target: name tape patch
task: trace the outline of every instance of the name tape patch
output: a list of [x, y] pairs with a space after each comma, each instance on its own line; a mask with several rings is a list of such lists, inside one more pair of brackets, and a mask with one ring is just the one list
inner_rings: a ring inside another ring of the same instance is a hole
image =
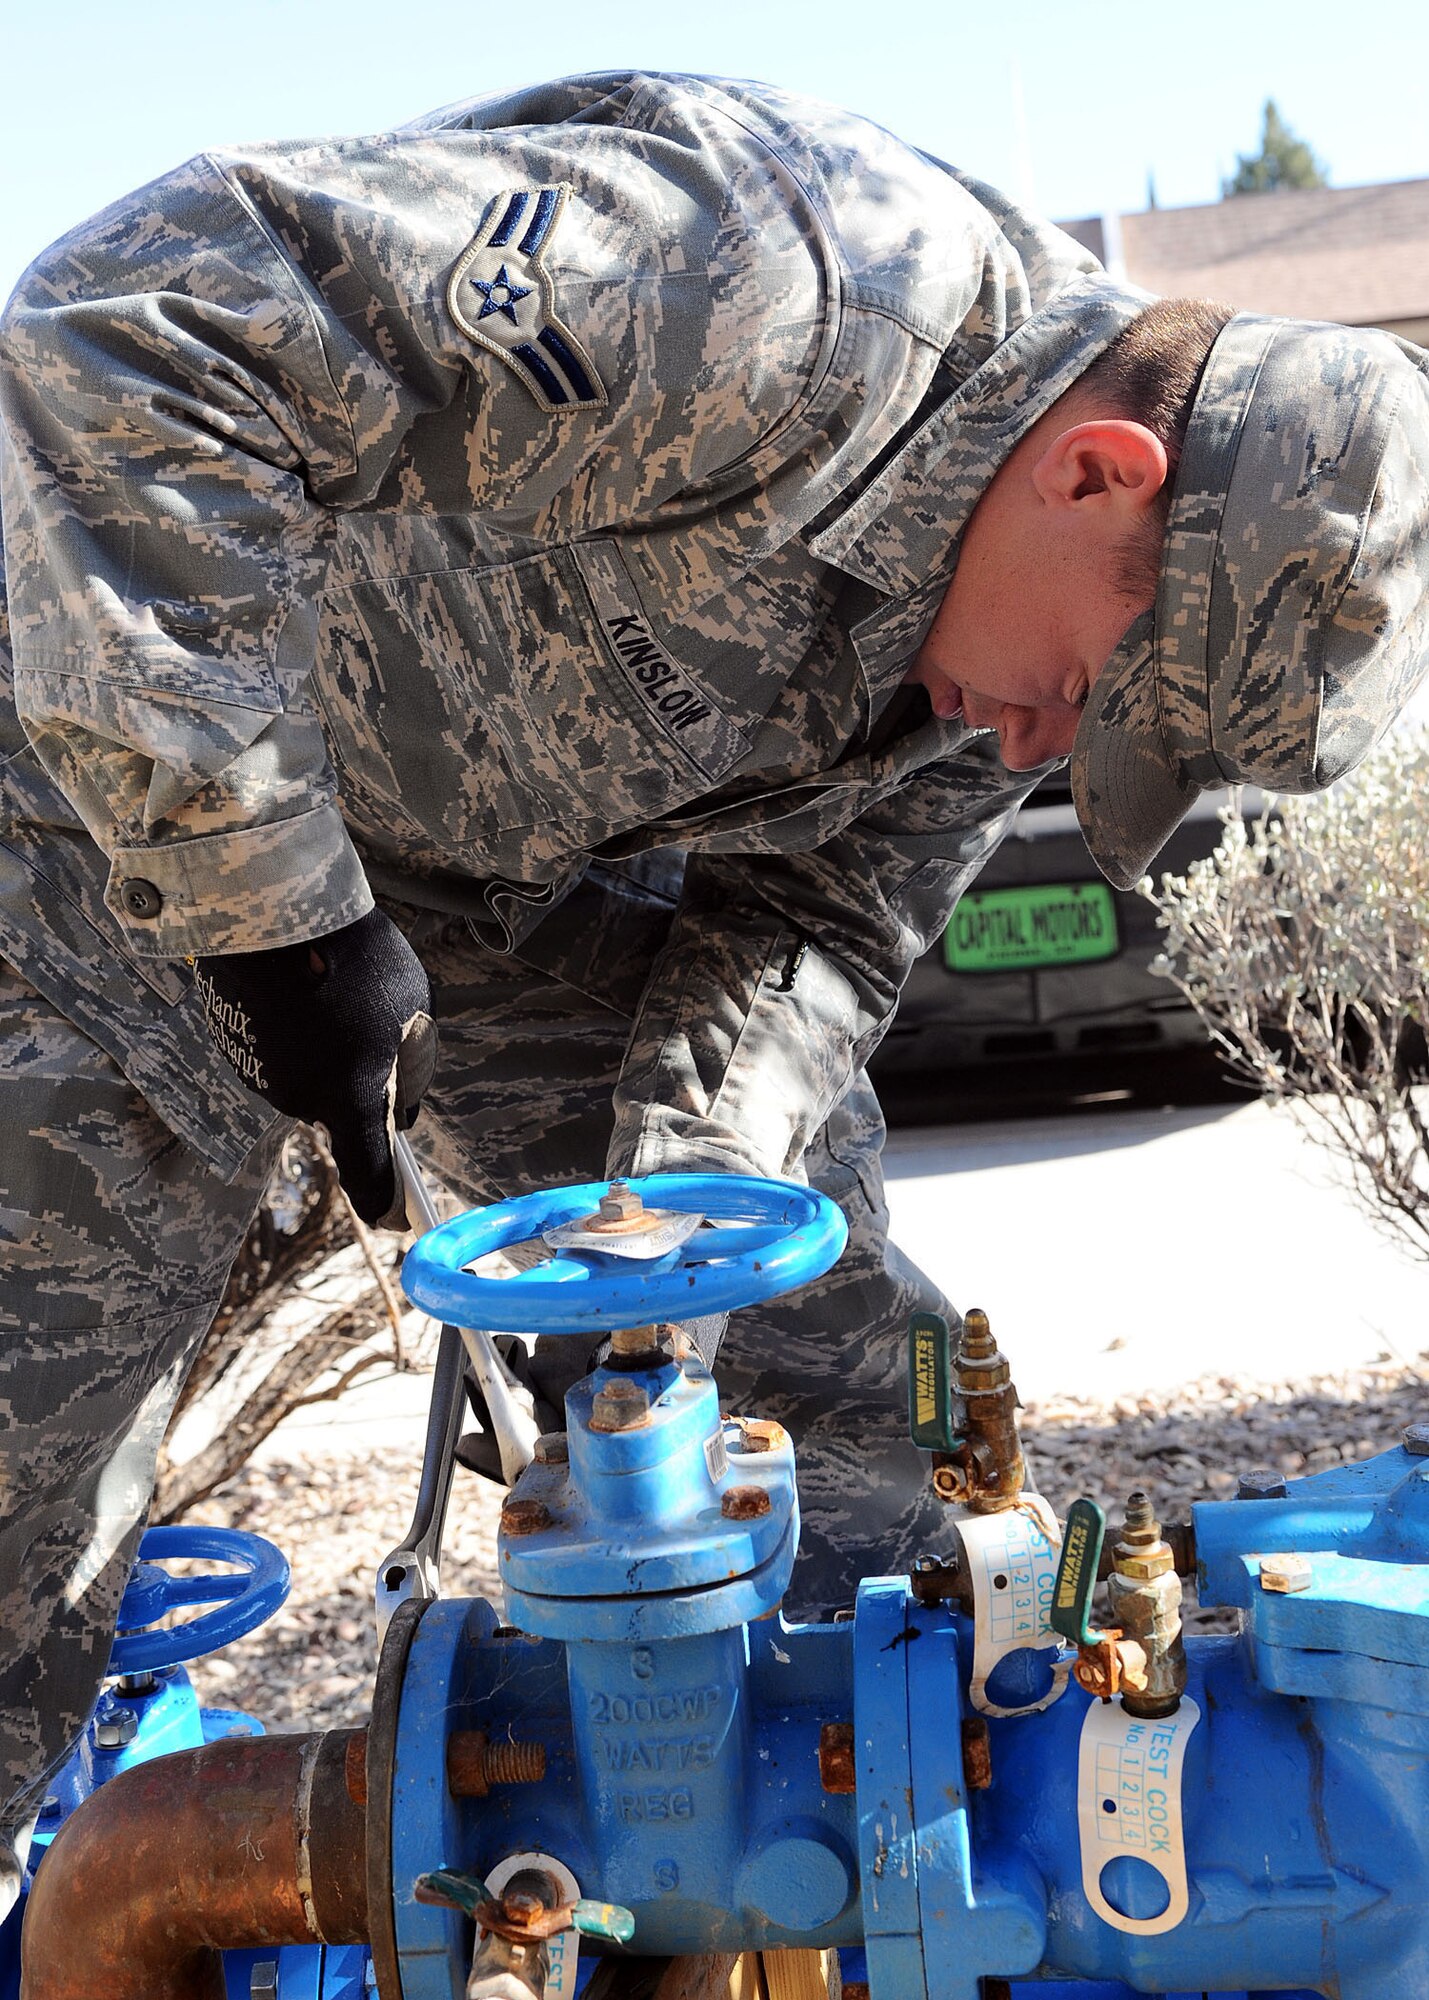
[[607, 395], [593, 361], [573, 331], [557, 314], [553, 281], [543, 260], [572, 193], [568, 183], [549, 187], [509, 190], [494, 199], [481, 229], [454, 266], [447, 288], [447, 305], [456, 323], [469, 338], [510, 365], [543, 410], [551, 413], [604, 406]]
[[589, 543], [577, 550], [579, 565], [593, 604], [607, 652], [635, 700], [696, 763], [708, 769], [724, 769], [748, 747], [743, 734], [723, 716], [705, 689], [675, 660], [654, 633], [618, 558], [610, 549]]

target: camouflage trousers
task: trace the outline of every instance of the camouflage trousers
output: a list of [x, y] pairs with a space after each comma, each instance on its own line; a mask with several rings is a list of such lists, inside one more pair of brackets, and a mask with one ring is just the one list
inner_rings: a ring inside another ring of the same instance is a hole
[[[0, 1231], [7, 1251], [0, 1305], [0, 1767], [6, 1795], [0, 1827], [19, 1828], [89, 1715], [103, 1673], [117, 1604], [148, 1503], [155, 1453], [190, 1359], [209, 1324], [271, 1165], [278, 1137], [260, 1146], [234, 1181], [224, 1185], [159, 1119], [104, 1053], [0, 963], [0, 1132]], [[413, 1137], [429, 1169], [463, 1200], [479, 1203], [605, 1172], [612, 1098], [650, 963], [665, 937], [678, 880], [653, 857], [636, 869], [594, 870], [515, 957], [477, 943], [465, 921], [392, 907], [431, 971], [440, 1022], [440, 1066]], [[867, 1077], [859, 1076], [804, 1157], [806, 1177], [840, 1203], [850, 1223], [849, 1246], [837, 1269], [792, 1297], [733, 1316], [716, 1367], [726, 1407], [780, 1419], [796, 1438], [803, 1532], [789, 1609], [805, 1611], [851, 1603], [861, 1575], [902, 1570], [945, 1530], [908, 1437], [903, 1333], [914, 1309], [950, 1310], [935, 1287], [888, 1242], [880, 1163], [883, 1121]]]
[[14, 1837], [28, 1826], [46, 1783], [89, 1718], [108, 1656], [115, 1616], [149, 1502], [156, 1452], [193, 1353], [210, 1323], [270, 1168], [273, 1146], [263, 1145], [234, 1185], [226, 1186], [158, 1118], [111, 1059], [0, 961], [0, 1250], [0, 1792], [0, 1916], [18, 1887]]

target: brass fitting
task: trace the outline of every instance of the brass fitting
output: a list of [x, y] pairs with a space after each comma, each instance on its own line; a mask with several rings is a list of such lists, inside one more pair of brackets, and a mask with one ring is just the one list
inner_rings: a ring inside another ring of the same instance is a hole
[[1123, 1577], [1147, 1581], [1176, 1571], [1173, 1548], [1162, 1537], [1160, 1523], [1155, 1517], [1146, 1494], [1138, 1491], [1129, 1496], [1122, 1533], [1114, 1548], [1114, 1573]]
[[1106, 1580], [1111, 1616], [1118, 1633], [1116, 1644], [1123, 1705], [1137, 1716], [1156, 1717], [1175, 1712], [1187, 1684], [1181, 1615], [1181, 1586], [1172, 1549], [1162, 1538], [1160, 1524], [1145, 1493], [1138, 1491], [1129, 1496], [1124, 1524], [1115, 1549], [1115, 1566]]
[[[950, 1491], [942, 1497], [964, 1497], [974, 1512], [1000, 1512], [1014, 1506], [1024, 1487], [1025, 1470], [1015, 1416], [1020, 1403], [1007, 1358], [997, 1347], [986, 1312], [972, 1307], [963, 1321], [955, 1365], [958, 1390], [965, 1406], [969, 1459], [962, 1468], [964, 1491], [956, 1496]], [[938, 1471], [948, 1462], [935, 1463], [935, 1487]]]

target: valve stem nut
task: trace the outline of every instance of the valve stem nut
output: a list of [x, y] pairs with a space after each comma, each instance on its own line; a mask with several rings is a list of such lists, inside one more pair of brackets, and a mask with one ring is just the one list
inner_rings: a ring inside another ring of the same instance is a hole
[[611, 1433], [637, 1428], [649, 1423], [651, 1407], [649, 1394], [641, 1384], [625, 1378], [610, 1382], [597, 1391], [593, 1399], [590, 1428], [596, 1432]]
[[640, 1195], [631, 1189], [628, 1182], [622, 1179], [612, 1180], [607, 1193], [601, 1196], [598, 1203], [598, 1214], [604, 1222], [617, 1222], [633, 1220], [643, 1214], [644, 1206]]

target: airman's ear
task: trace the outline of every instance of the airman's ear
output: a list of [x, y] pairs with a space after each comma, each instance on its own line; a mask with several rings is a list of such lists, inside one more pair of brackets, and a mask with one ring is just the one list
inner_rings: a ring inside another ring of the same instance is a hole
[[1031, 469], [1031, 483], [1045, 504], [1056, 507], [1085, 504], [1124, 523], [1146, 511], [1166, 485], [1169, 469], [1165, 447], [1148, 427], [1127, 419], [1097, 418], [1070, 426], [1053, 437]]

